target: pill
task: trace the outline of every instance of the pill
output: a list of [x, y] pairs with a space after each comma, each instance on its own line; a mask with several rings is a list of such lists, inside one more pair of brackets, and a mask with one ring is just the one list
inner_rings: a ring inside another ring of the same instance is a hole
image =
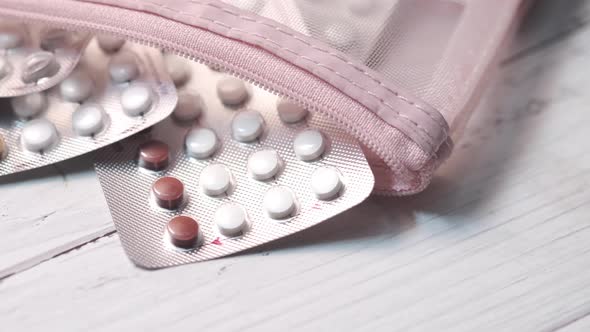
[[256, 140], [260, 137], [263, 132], [264, 128], [264, 120], [260, 113], [256, 111], [249, 110], [240, 112], [235, 116], [232, 122], [232, 130], [233, 136], [237, 141], [244, 142], [251, 142]]
[[343, 186], [342, 182], [338, 173], [335, 169], [330, 168], [326, 167], [321, 167], [314, 171], [311, 177], [311, 186], [317, 198], [321, 200], [332, 200], [338, 196]]
[[118, 83], [123, 83], [131, 81], [135, 79], [139, 76], [139, 68], [136, 57], [131, 53], [122, 53], [116, 55], [110, 60], [109, 67], [109, 73], [112, 81]]
[[21, 74], [21, 78], [23, 82], [28, 84], [36, 82], [43, 78], [49, 77], [53, 76], [58, 73], [60, 66], [57, 61], [53, 53], [44, 51], [40, 51], [32, 54], [27, 57], [24, 61], [24, 66]]
[[24, 41], [23, 34], [19, 31], [19, 27], [15, 26], [5, 26], [0, 29], [0, 49], [5, 50], [17, 48], [22, 45]]
[[337, 49], [341, 51], [350, 51], [356, 43], [357, 36], [355, 30], [350, 26], [343, 22], [342, 23], [334, 24], [330, 25], [325, 29], [323, 33], [328, 43]]
[[0, 133], [0, 159], [6, 157], [8, 151], [7, 146], [5, 142], [4, 138]]
[[100, 35], [96, 37], [99, 46], [104, 52], [109, 53], [114, 53], [118, 51], [122, 48], [125, 43], [125, 39], [122, 39], [112, 35]]
[[185, 139], [185, 147], [187, 155], [194, 158], [199, 159], [205, 159], [211, 157], [215, 153], [218, 148], [219, 140], [217, 136], [213, 130], [206, 128], [194, 128], [189, 131]]
[[204, 104], [202, 98], [199, 94], [195, 93], [190, 93], [184, 92], [178, 94], [178, 102], [173, 112], [173, 117], [180, 121], [187, 122], [196, 120], [201, 114], [203, 109]]
[[143, 84], [133, 84], [129, 86], [122, 92], [120, 100], [123, 109], [126, 114], [130, 116], [140, 116], [144, 114], [149, 111], [152, 105], [154, 96], [151, 88]]
[[240, 205], [233, 203], [228, 203], [220, 206], [216, 211], [214, 217], [215, 224], [222, 235], [229, 237], [234, 237], [242, 235], [248, 227], [247, 216], [245, 210]]
[[28, 150], [34, 152], [40, 152], [45, 151], [52, 147], [57, 142], [58, 138], [57, 130], [54, 124], [48, 120], [44, 119], [36, 119], [25, 123], [22, 129], [21, 138], [23, 146]]
[[11, 73], [13, 69], [11, 63], [4, 57], [0, 57], [0, 80], [6, 77]]
[[34, 117], [45, 111], [48, 105], [48, 102], [46, 94], [42, 92], [36, 92], [31, 94], [15, 97], [11, 99], [11, 105], [16, 116], [20, 118], [27, 119]]
[[182, 205], [184, 196], [184, 187], [183, 183], [179, 180], [173, 177], [164, 177], [159, 179], [153, 184], [152, 189], [153, 196], [157, 205], [165, 209], [172, 210], [178, 209]]
[[364, 16], [369, 14], [374, 11], [376, 7], [376, 3], [375, 0], [348, 0], [348, 7], [350, 11], [354, 14], [358, 16]]
[[60, 93], [63, 99], [69, 102], [80, 103], [84, 101], [90, 97], [94, 89], [94, 83], [92, 79], [88, 73], [84, 71], [78, 70], [69, 75], [66, 79], [61, 82], [59, 87]]
[[173, 55], [169, 55], [165, 57], [165, 62], [167, 70], [174, 84], [178, 87], [183, 85], [189, 80], [190, 76], [190, 67], [185, 59], [178, 56]]
[[280, 99], [277, 104], [277, 108], [279, 117], [283, 122], [291, 124], [299, 122], [305, 119], [309, 112], [303, 107], [291, 101], [284, 99]]
[[144, 143], [139, 146], [138, 166], [154, 171], [160, 171], [166, 168], [169, 164], [170, 154], [169, 147], [166, 143], [156, 140], [151, 140]]
[[93, 103], [79, 105], [72, 115], [72, 125], [75, 133], [80, 136], [92, 136], [97, 134], [104, 129], [106, 122], [107, 116], [105, 111], [101, 105]]
[[231, 174], [229, 170], [224, 165], [220, 164], [211, 164], [204, 168], [201, 173], [199, 182], [202, 189], [205, 194], [209, 196], [217, 196], [221, 195], [225, 193], [230, 189], [231, 183]]
[[294, 151], [298, 158], [304, 161], [312, 161], [318, 159], [324, 152], [326, 148], [325, 138], [320, 132], [316, 130], [311, 129], [300, 132], [295, 138], [294, 141]]
[[280, 158], [277, 152], [273, 150], [262, 150], [254, 153], [250, 155], [247, 166], [253, 178], [257, 180], [267, 180], [275, 176], [278, 172], [280, 168]]
[[58, 29], [51, 29], [45, 32], [42, 37], [40, 44], [41, 48], [46, 51], [54, 52], [58, 49], [66, 48], [72, 44], [74, 37], [72, 32], [62, 29], [56, 28]]
[[194, 219], [190, 217], [186, 216], [177, 216], [168, 221], [166, 227], [166, 231], [171, 242], [174, 246], [185, 249], [190, 249], [196, 247], [198, 244], [199, 239], [200, 229], [198, 222]]
[[269, 216], [273, 219], [277, 219], [277, 220], [286, 218], [294, 214], [296, 207], [296, 203], [295, 198], [292, 192], [287, 188], [282, 186], [278, 186], [272, 188], [267, 191], [264, 197], [263, 202], [264, 207]]
[[228, 77], [219, 81], [217, 85], [217, 92], [219, 97], [224, 104], [232, 106], [236, 106], [241, 104], [245, 102], [249, 95], [247, 88], [244, 82], [237, 78], [232, 77]]

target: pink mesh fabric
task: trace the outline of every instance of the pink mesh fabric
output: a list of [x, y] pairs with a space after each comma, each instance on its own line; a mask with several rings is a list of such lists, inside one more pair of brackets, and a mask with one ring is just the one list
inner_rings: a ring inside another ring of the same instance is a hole
[[375, 173], [377, 193], [402, 195], [414, 193], [426, 187], [436, 169], [452, 150], [451, 135], [455, 139], [482, 89], [486, 76], [519, 11], [518, 0], [257, 0], [210, 0], [51, 0], [3, 0], [0, 4], [0, 15], [12, 18], [24, 18], [76, 29], [114, 33], [223, 66], [235, 74], [257, 81], [278, 92], [294, 98], [328, 116], [344, 127], [363, 144]]

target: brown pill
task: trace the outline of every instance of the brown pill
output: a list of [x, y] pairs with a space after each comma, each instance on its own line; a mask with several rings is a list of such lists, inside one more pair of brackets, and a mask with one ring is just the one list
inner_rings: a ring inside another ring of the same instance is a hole
[[174, 246], [187, 249], [193, 248], [198, 245], [199, 229], [199, 225], [196, 220], [190, 217], [186, 216], [176, 216], [169, 221], [166, 227], [170, 240]]
[[147, 169], [155, 171], [159, 171], [165, 169], [169, 164], [169, 148], [167, 144], [156, 140], [152, 140], [147, 142], [140, 145], [139, 150], [139, 166]]
[[184, 189], [183, 183], [179, 180], [173, 177], [164, 177], [159, 179], [153, 184], [152, 189], [153, 194], [157, 205], [165, 209], [174, 210], [179, 208], [183, 201]]

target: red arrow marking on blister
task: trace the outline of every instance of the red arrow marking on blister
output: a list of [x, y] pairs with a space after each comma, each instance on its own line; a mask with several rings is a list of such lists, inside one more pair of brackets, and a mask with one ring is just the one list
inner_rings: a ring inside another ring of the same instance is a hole
[[217, 238], [215, 240], [211, 242], [211, 244], [220, 245], [224, 244], [219, 240], [221, 239]]

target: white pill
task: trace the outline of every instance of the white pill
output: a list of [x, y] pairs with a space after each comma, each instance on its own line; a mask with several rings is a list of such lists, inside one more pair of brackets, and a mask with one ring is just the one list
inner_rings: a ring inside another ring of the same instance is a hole
[[273, 150], [262, 150], [254, 153], [250, 155], [247, 166], [253, 178], [257, 180], [267, 180], [275, 176], [278, 172], [280, 168], [280, 158], [277, 152]]
[[148, 112], [152, 106], [154, 97], [153, 92], [151, 88], [143, 84], [134, 84], [129, 86], [122, 92], [120, 100], [123, 109], [126, 114], [130, 116], [140, 116]]
[[21, 139], [24, 146], [27, 150], [35, 152], [40, 152], [50, 148], [58, 141], [58, 134], [55, 125], [51, 122], [45, 119], [36, 119], [26, 123], [23, 127], [21, 135]]
[[246, 230], [248, 226], [247, 217], [245, 210], [239, 205], [232, 203], [228, 203], [220, 206], [215, 213], [214, 220], [219, 231], [223, 235], [229, 237], [234, 237], [242, 235]]
[[17, 117], [27, 119], [34, 117], [38, 115], [46, 109], [48, 104], [47, 97], [44, 92], [37, 92], [26, 95], [15, 97], [11, 99], [11, 103], [13, 110]]
[[211, 164], [204, 168], [201, 173], [199, 182], [200, 186], [205, 194], [209, 196], [217, 196], [221, 195], [225, 193], [230, 189], [231, 183], [231, 174], [228, 168], [221, 164]]
[[139, 76], [139, 68], [136, 57], [130, 53], [122, 53], [114, 56], [111, 60], [109, 64], [109, 73], [112, 81], [118, 83], [123, 83], [131, 81], [135, 79]]
[[352, 27], [348, 25], [343, 23], [333, 24], [327, 27], [324, 31], [324, 36], [329, 44], [330, 44], [340, 51], [348, 51], [355, 45], [357, 38], [356, 31]]
[[96, 37], [98, 44], [103, 51], [107, 53], [113, 53], [118, 51], [122, 48], [125, 43], [125, 39], [123, 39], [116, 37], [112, 35], [101, 35]]
[[59, 72], [60, 66], [52, 52], [41, 51], [32, 54], [25, 59], [23, 69], [21, 75], [21, 80], [27, 84], [36, 82], [43, 78], [49, 77], [53, 76]]
[[180, 93], [178, 96], [178, 101], [176, 106], [173, 112], [173, 116], [180, 121], [187, 122], [196, 120], [202, 113], [204, 103], [201, 96], [196, 93]]
[[234, 106], [239, 105], [245, 102], [248, 97], [248, 91], [246, 86], [244, 82], [237, 78], [232, 77], [228, 77], [219, 81], [217, 85], [217, 92], [219, 97], [224, 104]]
[[104, 129], [107, 116], [104, 109], [98, 104], [91, 103], [80, 105], [74, 112], [72, 115], [72, 123], [73, 129], [79, 136], [90, 136], [95, 135]]
[[296, 209], [296, 203], [295, 198], [292, 192], [288, 188], [280, 186], [275, 187], [267, 191], [263, 200], [263, 205], [269, 216], [273, 219], [283, 219], [293, 215]]
[[12, 49], [20, 47], [23, 43], [24, 39], [22, 34], [18, 31], [16, 27], [12, 28], [7, 28], [0, 32], [0, 49], [6, 50], [8, 49]]
[[9, 75], [12, 71], [13, 68], [10, 62], [6, 58], [2, 57], [0, 57], [0, 80], [4, 78]]
[[292, 123], [296, 123], [302, 121], [308, 115], [308, 111], [303, 107], [291, 101], [284, 99], [280, 99], [277, 104], [278, 115], [283, 122], [291, 124]]
[[173, 82], [177, 87], [184, 85], [188, 81], [190, 77], [191, 69], [189, 65], [186, 60], [181, 57], [173, 55], [169, 55], [165, 57], [165, 62], [167, 70]]
[[301, 160], [306, 161], [312, 161], [318, 159], [324, 152], [326, 148], [326, 144], [324, 136], [318, 131], [310, 129], [301, 132], [295, 137], [294, 142], [294, 152]]
[[205, 159], [211, 157], [216, 151], [218, 149], [219, 141], [214, 131], [210, 129], [206, 128], [195, 128], [190, 130], [185, 139], [185, 147], [187, 155], [194, 158], [201, 159]]
[[94, 89], [94, 83], [92, 79], [88, 73], [84, 71], [74, 71], [71, 75], [61, 82], [59, 87], [61, 96], [65, 101], [76, 103], [80, 103], [84, 101], [90, 97]]
[[314, 171], [311, 178], [311, 186], [318, 199], [323, 200], [330, 200], [336, 198], [339, 194], [343, 186], [342, 182], [338, 173], [335, 169], [325, 167], [321, 167]]
[[351, 12], [356, 15], [360, 16], [364, 16], [369, 14], [375, 10], [376, 6], [376, 1], [374, 0], [348, 0], [348, 7]]
[[235, 116], [232, 122], [232, 129], [233, 137], [237, 140], [241, 142], [251, 142], [258, 139], [264, 130], [264, 120], [259, 112], [249, 110], [240, 112]]

